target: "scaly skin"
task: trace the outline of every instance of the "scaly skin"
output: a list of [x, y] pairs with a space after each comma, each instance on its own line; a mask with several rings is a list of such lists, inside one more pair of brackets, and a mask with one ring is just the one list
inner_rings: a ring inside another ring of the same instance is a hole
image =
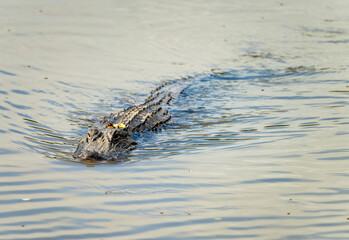
[[77, 147], [73, 155], [74, 158], [82, 160], [111, 160], [116, 159], [122, 154], [133, 149], [137, 144], [132, 135], [146, 131], [156, 130], [171, 120], [171, 116], [167, 108], [171, 101], [179, 95], [187, 85], [183, 85], [174, 84], [182, 80], [178, 80], [163, 85], [153, 90], [151, 94], [143, 104], [128, 107], [115, 114], [111, 114], [108, 116], [104, 116], [100, 126], [96, 126], [90, 129], [87, 135], [81, 138]]

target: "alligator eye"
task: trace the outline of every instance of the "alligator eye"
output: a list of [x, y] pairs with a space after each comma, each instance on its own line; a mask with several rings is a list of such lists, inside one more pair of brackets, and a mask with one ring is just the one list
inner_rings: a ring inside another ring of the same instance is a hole
[[93, 128], [89, 130], [88, 133], [88, 137], [92, 137], [98, 135], [99, 133], [99, 131], [95, 128]]
[[119, 138], [119, 134], [118, 131], [115, 131], [112, 136], [112, 139], [118, 139]]

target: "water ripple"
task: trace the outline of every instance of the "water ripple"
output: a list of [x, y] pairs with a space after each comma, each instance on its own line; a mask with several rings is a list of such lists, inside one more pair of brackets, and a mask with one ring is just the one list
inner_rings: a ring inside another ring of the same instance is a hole
[[11, 76], [16, 76], [16, 74], [6, 71], [0, 69], [0, 73]]

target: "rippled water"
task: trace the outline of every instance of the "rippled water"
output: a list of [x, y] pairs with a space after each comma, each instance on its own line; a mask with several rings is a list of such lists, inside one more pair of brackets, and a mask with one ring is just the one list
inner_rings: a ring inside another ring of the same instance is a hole
[[[349, 3], [345, 1], [189, 1], [164, 2], [158, 1], [20, 1], [0, 1], [0, 239], [349, 239], [349, 197], [349, 83], [348, 79], [349, 51]], [[177, 79], [190, 77], [190, 85], [170, 108], [173, 121], [161, 131], [146, 133], [138, 139], [138, 148], [115, 162], [77, 162], [71, 156], [80, 137], [104, 115], [143, 101], [151, 90], [163, 82]]]

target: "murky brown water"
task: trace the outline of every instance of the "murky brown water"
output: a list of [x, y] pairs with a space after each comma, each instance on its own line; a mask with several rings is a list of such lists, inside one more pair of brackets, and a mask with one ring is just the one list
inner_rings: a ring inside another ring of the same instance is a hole
[[[349, 239], [349, 207], [349, 83], [348, 79], [349, 51], [349, 2], [345, 1], [180, 1], [172, 2], [150, 1], [22, 1], [0, 1], [0, 239], [332, 239]], [[139, 140], [138, 148], [119, 162], [99, 165], [75, 162], [71, 156], [78, 140], [101, 116], [142, 101], [150, 91], [164, 81], [192, 75], [191, 83], [171, 109], [174, 121], [162, 131], [144, 134]]]

